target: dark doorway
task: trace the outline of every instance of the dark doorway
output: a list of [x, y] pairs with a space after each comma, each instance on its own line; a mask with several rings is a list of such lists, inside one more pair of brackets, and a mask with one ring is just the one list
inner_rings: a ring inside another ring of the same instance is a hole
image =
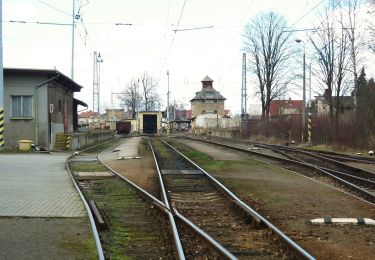
[[157, 115], [143, 115], [143, 133], [150, 134], [158, 133], [157, 132]]

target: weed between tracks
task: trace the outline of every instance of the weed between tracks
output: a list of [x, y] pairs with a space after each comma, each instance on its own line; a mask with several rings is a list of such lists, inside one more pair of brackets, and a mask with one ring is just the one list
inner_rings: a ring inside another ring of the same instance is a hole
[[[143, 200], [138, 192], [128, 184], [116, 177], [110, 178], [87, 180], [80, 180], [79, 184], [87, 201], [94, 200], [101, 214], [104, 218], [108, 225], [108, 229], [99, 231], [100, 238], [103, 248], [106, 259], [134, 259], [138, 258], [149, 259], [170, 259], [174, 258], [174, 252], [170, 241], [167, 221], [163, 215], [148, 202]], [[74, 171], [107, 171], [106, 167], [99, 163], [95, 162], [72, 163], [70, 168]], [[89, 155], [100, 152], [99, 150], [93, 151], [91, 149]], [[102, 145], [99, 149], [106, 149]]]
[[101, 164], [102, 163], [96, 162], [89, 162], [87, 163], [77, 163], [71, 164], [71, 170], [77, 172], [98, 172], [107, 171], [106, 167]]
[[161, 230], [168, 230], [163, 216], [150, 205], [139, 198], [139, 194], [129, 186], [117, 178], [106, 179], [86, 181], [80, 184], [84, 189], [85, 197], [89, 200], [94, 200], [107, 222], [110, 229], [100, 231], [100, 236], [106, 257], [110, 259], [120, 259], [128, 257], [138, 257], [144, 255], [148, 257], [155, 256], [167, 257], [172, 250], [169, 248], [169, 244], [168, 232], [161, 232]]

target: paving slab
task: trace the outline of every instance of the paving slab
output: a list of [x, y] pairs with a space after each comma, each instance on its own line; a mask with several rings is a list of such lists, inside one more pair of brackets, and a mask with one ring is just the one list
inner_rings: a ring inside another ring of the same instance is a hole
[[98, 259], [96, 255], [94, 242], [90, 230], [90, 226], [86, 218], [19, 218], [15, 217], [11, 218], [0, 218], [0, 259], [9, 260], [29, 259], [33, 260], [50, 259]]
[[108, 178], [116, 176], [111, 172], [107, 171], [103, 172], [75, 172], [74, 174], [76, 178], [80, 179], [84, 179], [107, 178]]
[[127, 139], [127, 141], [123, 143], [114, 149], [118, 154], [118, 159], [135, 158], [139, 157], [138, 156], [138, 148], [139, 144], [142, 139], [142, 137], [134, 137]]
[[24, 217], [81, 217], [86, 216], [86, 212], [79, 196], [65, 167], [66, 154], [2, 154], [0, 157], [0, 216], [5, 217], [17, 216]]

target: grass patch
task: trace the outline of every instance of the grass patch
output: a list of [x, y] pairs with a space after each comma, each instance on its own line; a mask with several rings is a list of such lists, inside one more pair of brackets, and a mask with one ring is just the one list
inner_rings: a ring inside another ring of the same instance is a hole
[[[60, 247], [69, 251], [73, 251], [78, 253], [80, 255], [85, 255], [86, 259], [93, 259], [91, 260], [97, 259], [96, 247], [94, 239], [80, 240], [78, 240], [74, 238], [68, 238], [59, 244], [59, 248]], [[87, 255], [87, 252], [89, 252], [89, 255]]]
[[144, 248], [154, 251], [157, 256], [161, 244], [165, 242], [158, 231], [152, 231], [155, 226], [161, 226], [162, 219], [158, 217], [153, 216], [155, 213], [150, 205], [142, 200], [136, 191], [123, 182], [116, 178], [106, 179], [88, 181], [84, 192], [86, 199], [94, 199], [99, 209], [109, 224], [109, 229], [100, 232], [101, 239], [107, 259], [128, 259], [145, 250]]
[[107, 171], [107, 169], [105, 166], [98, 162], [93, 162], [95, 163], [74, 163], [70, 166], [72, 171], [83, 172], [96, 172]]
[[[117, 139], [107, 140], [100, 144], [101, 143], [97, 143], [92, 146], [91, 145], [83, 148], [84, 149], [88, 149], [83, 153], [86, 154], [97, 154], [118, 144], [122, 142], [124, 140], [121, 138], [119, 139]], [[90, 148], [91, 147], [93, 148]]]

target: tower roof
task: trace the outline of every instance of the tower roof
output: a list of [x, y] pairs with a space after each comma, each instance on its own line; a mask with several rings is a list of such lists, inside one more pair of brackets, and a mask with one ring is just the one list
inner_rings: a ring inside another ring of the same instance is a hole
[[208, 75], [200, 82], [213, 82], [213, 81]]

